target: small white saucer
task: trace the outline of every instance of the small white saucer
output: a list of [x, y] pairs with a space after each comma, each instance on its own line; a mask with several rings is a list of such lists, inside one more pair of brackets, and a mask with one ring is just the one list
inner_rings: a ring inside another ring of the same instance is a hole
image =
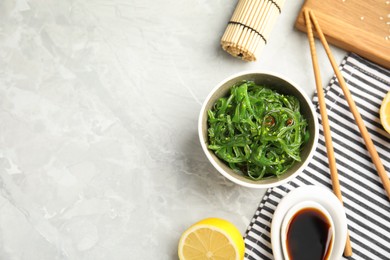
[[327, 188], [309, 185], [311, 186], [302, 186], [288, 193], [279, 203], [274, 213], [271, 226], [271, 241], [274, 258], [276, 260], [280, 260], [284, 259], [283, 255], [281, 239], [280, 233], [283, 220], [289, 209], [298, 203], [310, 200], [318, 203], [328, 211], [334, 223], [335, 232], [334, 237], [334, 244], [330, 259], [341, 259], [345, 246], [347, 234], [347, 221], [344, 209], [337, 197]]

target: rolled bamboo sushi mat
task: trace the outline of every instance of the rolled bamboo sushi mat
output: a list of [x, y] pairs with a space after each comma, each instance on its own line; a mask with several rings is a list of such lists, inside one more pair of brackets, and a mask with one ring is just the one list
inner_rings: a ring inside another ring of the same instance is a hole
[[232, 55], [247, 61], [256, 61], [267, 42], [270, 33], [275, 23], [277, 18], [281, 13], [285, 0], [239, 0], [235, 10], [222, 37], [221, 44], [223, 49]]

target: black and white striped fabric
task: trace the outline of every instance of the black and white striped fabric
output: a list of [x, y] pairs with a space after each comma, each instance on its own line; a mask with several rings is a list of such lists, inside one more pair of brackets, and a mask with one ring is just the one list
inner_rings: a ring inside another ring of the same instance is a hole
[[[352, 259], [390, 259], [390, 204], [365, 145], [336, 78], [334, 76], [325, 90], [327, 109], [341, 187], [348, 222], [353, 254]], [[390, 71], [368, 61], [354, 54], [350, 54], [342, 61], [341, 70], [347, 84], [385, 167], [387, 172], [390, 173], [390, 135], [383, 130], [379, 117], [379, 108], [384, 97], [390, 89]], [[320, 135], [317, 149], [312, 160], [304, 172], [292, 181], [284, 185], [269, 189], [266, 193], [257, 210], [245, 235], [246, 250], [244, 258], [248, 260], [259, 259], [273, 259], [270, 235], [270, 227], [273, 214], [280, 200], [290, 191], [302, 185], [316, 185], [331, 188], [331, 183], [322, 126], [320, 126]], [[316, 96], [313, 101], [317, 109], [318, 118], [321, 119]]]

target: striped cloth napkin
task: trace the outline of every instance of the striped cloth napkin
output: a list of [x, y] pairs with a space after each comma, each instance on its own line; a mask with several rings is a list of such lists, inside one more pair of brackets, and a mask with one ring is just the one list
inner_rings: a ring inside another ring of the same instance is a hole
[[[327, 109], [332, 136], [344, 205], [347, 217], [353, 253], [352, 259], [390, 259], [390, 204], [363, 140], [335, 76], [334, 76], [325, 90]], [[360, 113], [371, 136], [387, 172], [390, 173], [390, 135], [384, 131], [380, 123], [379, 110], [383, 98], [390, 89], [390, 71], [368, 61], [354, 54], [350, 54], [342, 60], [341, 71], [349, 88]], [[284, 185], [268, 189], [252, 219], [245, 236], [246, 249], [244, 258], [248, 260], [259, 259], [273, 259], [270, 235], [270, 228], [273, 214], [280, 200], [290, 191], [300, 186], [307, 185], [325, 186], [331, 189], [331, 183], [324, 138], [321, 124], [318, 146], [313, 158], [308, 166], [299, 176], [292, 181]], [[312, 100], [316, 106], [319, 120], [321, 118], [316, 97]]]

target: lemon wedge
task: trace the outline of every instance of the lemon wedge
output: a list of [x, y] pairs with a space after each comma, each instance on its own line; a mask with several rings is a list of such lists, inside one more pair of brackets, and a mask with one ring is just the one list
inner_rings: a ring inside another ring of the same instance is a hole
[[242, 260], [244, 257], [245, 246], [243, 238], [238, 229], [230, 222], [219, 218], [207, 218], [196, 223], [187, 229], [182, 235], [179, 242], [178, 250], [179, 260]]
[[390, 133], [390, 91], [389, 91], [383, 100], [382, 103], [380, 110], [380, 117], [381, 123], [385, 130], [389, 133]]

